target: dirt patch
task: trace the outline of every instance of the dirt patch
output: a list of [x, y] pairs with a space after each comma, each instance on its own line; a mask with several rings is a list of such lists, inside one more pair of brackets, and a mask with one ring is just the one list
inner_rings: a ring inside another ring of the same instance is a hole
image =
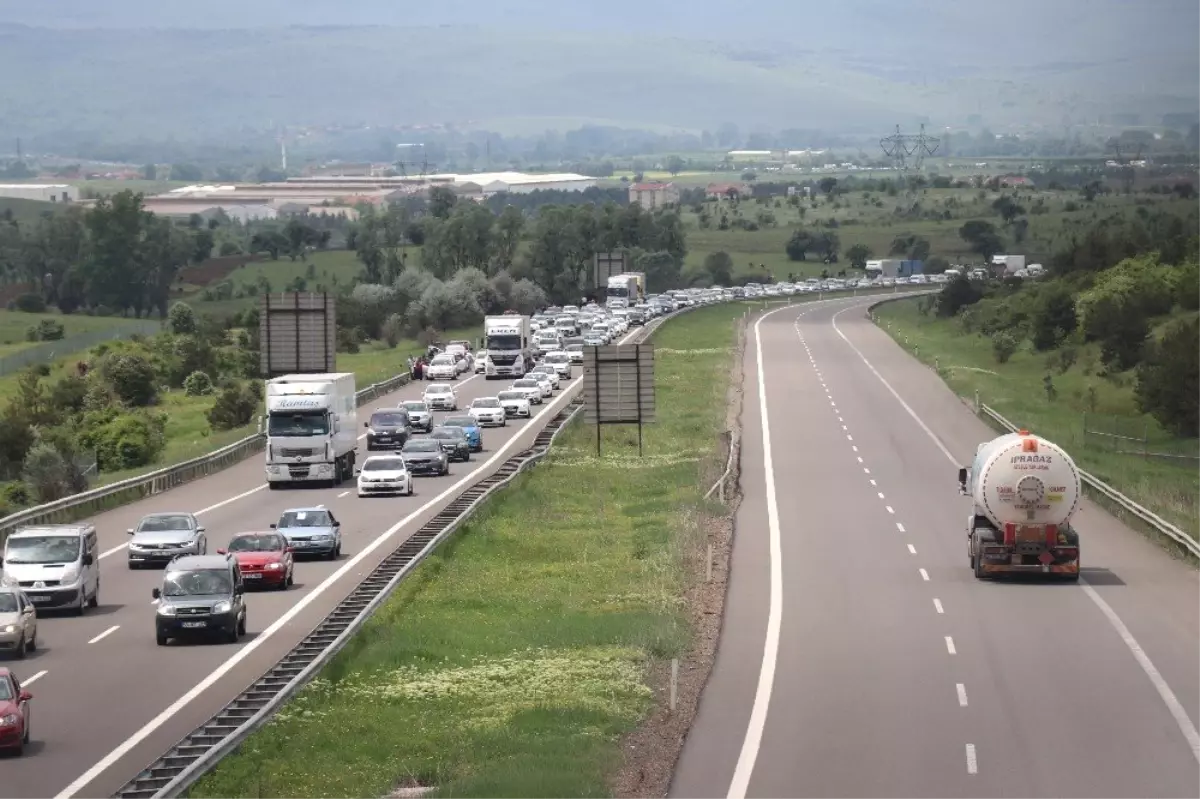
[[[655, 706], [643, 724], [622, 741], [623, 763], [612, 784], [615, 796], [637, 799], [666, 796], [685, 740], [696, 713], [699, 700], [713, 665], [722, 623], [736, 511], [740, 501], [739, 479], [740, 471], [741, 420], [744, 392], [742, 372], [749, 319], [738, 321], [736, 329], [737, 344], [733, 358], [727, 405], [725, 447], [706, 471], [703, 486], [711, 486], [724, 471], [732, 450], [732, 469], [726, 484], [723, 507], [715, 503], [701, 511], [697, 519], [698, 533], [684, 553], [688, 579], [685, 597], [693, 630], [692, 648], [679, 659], [675, 711], [670, 711], [671, 662], [655, 661], [645, 677], [655, 696]], [[712, 547], [711, 581], [708, 560], [708, 544]]]

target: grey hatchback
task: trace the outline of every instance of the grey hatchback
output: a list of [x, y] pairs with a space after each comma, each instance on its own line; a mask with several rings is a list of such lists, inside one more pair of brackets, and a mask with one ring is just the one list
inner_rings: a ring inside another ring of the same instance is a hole
[[234, 644], [246, 633], [247, 613], [242, 576], [236, 557], [225, 555], [182, 556], [168, 564], [161, 588], [153, 588], [152, 595], [157, 602], [156, 617], [156, 639], [158, 645], [165, 646], [171, 639], [191, 635], [216, 635]]
[[466, 462], [470, 460], [471, 449], [469, 439], [466, 432], [463, 428], [454, 426], [438, 426], [430, 433], [430, 438], [437, 441], [442, 447], [450, 460]]

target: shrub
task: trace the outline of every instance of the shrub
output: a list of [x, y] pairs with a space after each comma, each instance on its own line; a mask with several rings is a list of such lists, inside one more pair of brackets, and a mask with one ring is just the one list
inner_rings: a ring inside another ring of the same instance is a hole
[[212, 392], [213, 388], [213, 382], [210, 376], [204, 371], [197, 370], [193, 372], [184, 380], [183, 387], [187, 396], [199, 396], [206, 395]]
[[140, 407], [150, 405], [157, 396], [157, 379], [153, 366], [147, 358], [141, 355], [130, 353], [121, 353], [114, 355], [106, 360], [103, 367], [103, 373], [116, 395], [124, 402], [131, 406]]
[[182, 302], [176, 302], [170, 309], [168, 315], [168, 328], [177, 335], [195, 333], [197, 328], [195, 313], [190, 306]]
[[65, 336], [65, 328], [62, 323], [52, 319], [43, 319], [36, 325], [29, 327], [26, 332], [26, 339], [29, 341], [53, 341], [62, 340]]
[[247, 425], [252, 421], [259, 404], [259, 398], [254, 388], [255, 383], [231, 385], [221, 390], [207, 416], [210, 425], [215, 431], [231, 430]]
[[165, 419], [161, 416], [142, 413], [117, 413], [107, 421], [91, 429], [85, 437], [87, 444], [95, 449], [98, 467], [103, 471], [116, 471], [148, 465], [160, 454], [165, 444]]
[[391, 314], [385, 322], [382, 329], [383, 338], [389, 347], [394, 348], [397, 346], [402, 336], [404, 325], [403, 317], [399, 314]]
[[14, 309], [20, 311], [30, 313], [40, 313], [45, 312], [47, 306], [45, 300], [40, 294], [34, 293], [26, 293], [18, 296], [14, 301]]
[[1146, 348], [1146, 357], [1138, 369], [1135, 393], [1140, 409], [1150, 414], [1167, 429], [1180, 436], [1193, 437], [1200, 435], [1200, 350], [1196, 347], [1200, 335], [1200, 321], [1194, 318], [1178, 321], [1169, 326], [1160, 341], [1149, 343]]
[[23, 465], [24, 480], [39, 503], [52, 502], [72, 494], [71, 464], [53, 446], [44, 442], [37, 442], [30, 448]]
[[993, 346], [993, 353], [997, 362], [1001, 364], [1007, 363], [1010, 359], [1017, 351], [1019, 347], [1019, 343], [1015, 337], [1010, 333], [1006, 331], [1001, 331], [992, 336]]

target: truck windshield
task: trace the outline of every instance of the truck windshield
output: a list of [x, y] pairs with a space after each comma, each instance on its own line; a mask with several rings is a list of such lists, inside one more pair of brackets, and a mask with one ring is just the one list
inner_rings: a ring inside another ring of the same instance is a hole
[[269, 416], [268, 435], [279, 437], [301, 437], [327, 435], [329, 431], [328, 417], [324, 411], [304, 413], [273, 413]]
[[623, 285], [619, 286], [610, 286], [607, 287], [607, 296], [612, 297], [617, 297], [626, 298], [630, 295], [627, 287]]
[[8, 538], [5, 554], [5, 562], [13, 564], [37, 564], [70, 563], [76, 561], [79, 556], [81, 539], [77, 536], [29, 536], [29, 537]]
[[520, 335], [488, 335], [486, 341], [486, 348], [489, 352], [496, 351], [515, 351], [521, 349], [522, 341]]

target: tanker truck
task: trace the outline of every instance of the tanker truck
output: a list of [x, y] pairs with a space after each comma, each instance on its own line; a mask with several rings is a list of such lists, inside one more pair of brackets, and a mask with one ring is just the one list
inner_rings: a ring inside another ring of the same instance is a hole
[[1053, 574], [1071, 581], [1078, 580], [1080, 565], [1079, 536], [1069, 524], [1079, 505], [1081, 490], [1079, 471], [1072, 458], [1054, 442], [1021, 430], [980, 444], [971, 467], [958, 469], [960, 494], [972, 497], [973, 508], [967, 522], [968, 554], [975, 577], [981, 579], [1009, 573], [1034, 573]]

